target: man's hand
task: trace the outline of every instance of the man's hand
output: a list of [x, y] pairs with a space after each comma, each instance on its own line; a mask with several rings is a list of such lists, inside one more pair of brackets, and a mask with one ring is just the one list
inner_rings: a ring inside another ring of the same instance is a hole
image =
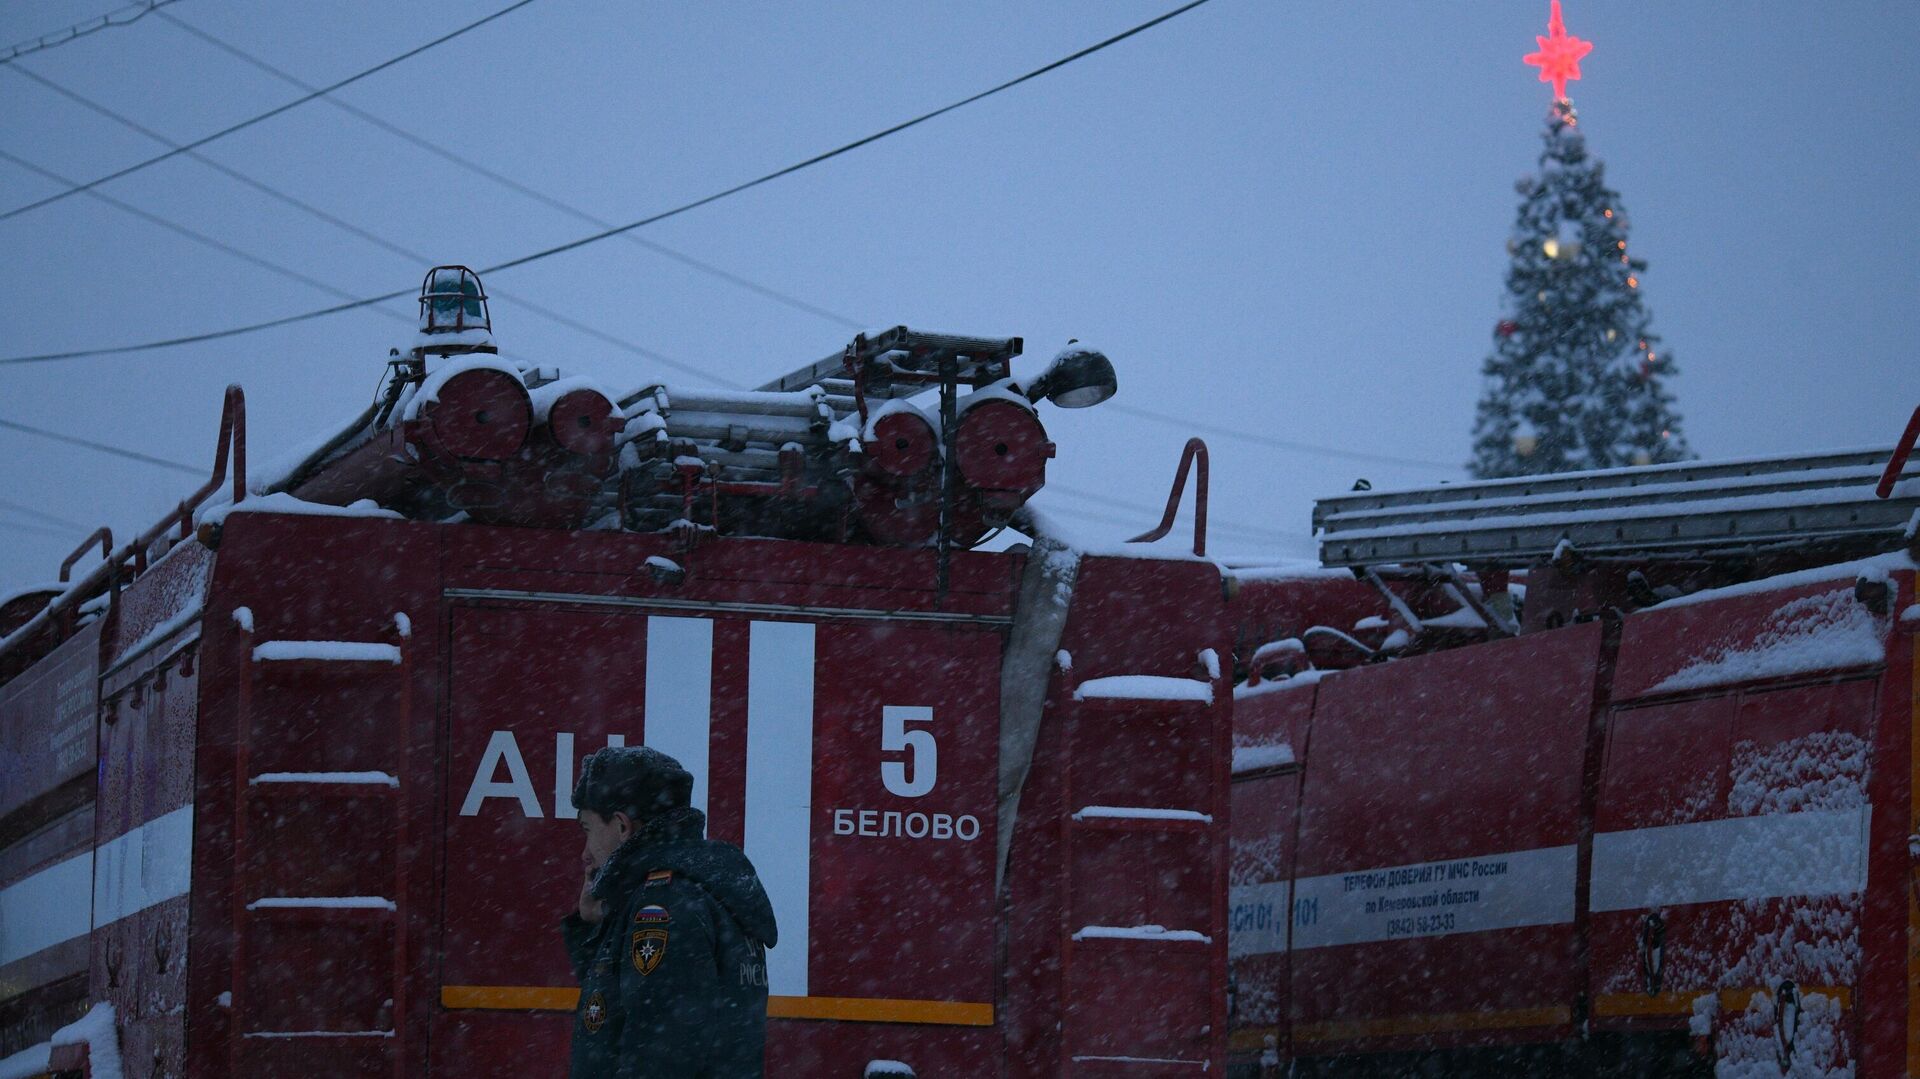
[[584, 877], [579, 895], [577, 911], [580, 918], [590, 924], [599, 924], [606, 916], [606, 908], [604, 903], [592, 895], [591, 886], [595, 869], [583, 862]]

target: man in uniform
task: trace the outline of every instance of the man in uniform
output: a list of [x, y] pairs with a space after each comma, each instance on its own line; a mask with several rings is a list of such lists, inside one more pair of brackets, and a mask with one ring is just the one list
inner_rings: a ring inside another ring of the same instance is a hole
[[586, 871], [576, 910], [565, 919], [562, 933], [582, 990], [572, 1037], [571, 1079], [761, 1079], [763, 1067], [767, 990], [765, 950], [776, 943], [776, 926], [769, 901], [750, 862], [736, 846], [704, 838], [705, 816], [689, 805], [693, 778], [674, 758], [648, 747], [609, 747], [584, 759], [572, 796], [585, 837], [583, 864]]

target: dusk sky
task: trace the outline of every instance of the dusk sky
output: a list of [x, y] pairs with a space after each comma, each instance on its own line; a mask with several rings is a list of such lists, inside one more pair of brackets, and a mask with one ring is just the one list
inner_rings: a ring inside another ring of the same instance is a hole
[[[860, 326], [1025, 336], [1027, 374], [1076, 336], [1107, 351], [1120, 371], [1120, 396], [1097, 409], [1042, 412], [1060, 452], [1038, 504], [1079, 536], [1110, 542], [1155, 523], [1183, 440], [1199, 433], [1213, 450], [1213, 552], [1259, 559], [1308, 558], [1311, 502], [1367, 476], [1377, 489], [1463, 479], [1479, 376], [1501, 309], [1516, 180], [1534, 168], [1551, 92], [1521, 60], [1547, 26], [1547, 0], [1459, 3], [1214, 0], [1136, 37], [1011, 90], [812, 168], [642, 230], [485, 278], [502, 350], [630, 389], [652, 382], [749, 386], [840, 349]], [[987, 88], [1177, 6], [1173, 2], [616, 4], [536, 0], [476, 30], [201, 149], [207, 159], [336, 220], [332, 225], [186, 155], [0, 222], [0, 359], [208, 332], [416, 286], [433, 262], [489, 266], [722, 190]], [[1920, 220], [1920, 21], [1911, 2], [1719, 4], [1564, 0], [1567, 30], [1596, 44], [1569, 96], [1628, 214], [1652, 323], [1680, 368], [1672, 384], [1693, 449], [1708, 459], [1891, 445], [1920, 397], [1915, 222]], [[271, 5], [181, 0], [135, 21], [0, 65], [0, 214], [98, 177], [167, 148], [27, 76], [28, 72], [178, 143], [199, 138], [305, 93], [183, 28], [182, 23], [313, 86], [336, 82], [506, 6], [509, 0]], [[413, 301], [406, 300], [216, 342], [65, 362], [0, 365], [0, 417], [203, 468], [210, 464], [223, 385], [246, 387], [251, 456], [263, 461], [356, 414], [374, 392], [389, 348], [410, 342]], [[193, 476], [0, 427], [0, 593], [54, 577], [60, 558], [98, 523], [130, 537], [200, 482]], [[0, 50], [113, 10], [114, 0], [8, 0], [0, 6]], [[333, 99], [544, 196], [518, 192], [334, 106]], [[245, 253], [252, 261], [180, 236], [153, 217]], [[529, 301], [600, 332], [591, 336], [527, 308]]]

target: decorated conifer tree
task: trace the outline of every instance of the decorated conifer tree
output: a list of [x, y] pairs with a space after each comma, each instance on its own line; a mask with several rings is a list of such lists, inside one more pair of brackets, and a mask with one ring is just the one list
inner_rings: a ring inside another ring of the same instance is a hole
[[1555, 88], [1538, 175], [1523, 178], [1518, 186], [1523, 199], [1508, 247], [1513, 260], [1507, 276], [1506, 314], [1496, 326], [1494, 351], [1482, 365], [1486, 383], [1475, 420], [1471, 472], [1481, 479], [1682, 460], [1690, 456], [1666, 380], [1677, 373], [1671, 355], [1661, 348], [1639, 290], [1645, 263], [1629, 254], [1627, 217], [1617, 194], [1604, 184], [1604, 164], [1588, 156], [1564, 82], [1579, 77], [1577, 62], [1592, 45], [1566, 35], [1554, 0], [1549, 37], [1538, 38], [1542, 51], [1527, 58]]

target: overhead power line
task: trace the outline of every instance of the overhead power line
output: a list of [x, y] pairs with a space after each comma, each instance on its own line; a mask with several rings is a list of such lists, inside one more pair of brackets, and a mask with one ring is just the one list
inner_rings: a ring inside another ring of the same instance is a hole
[[1256, 434], [1131, 406], [1109, 403], [1105, 407], [1121, 413], [1182, 428], [1195, 430], [1278, 449], [1370, 463], [1452, 471], [1459, 471], [1459, 466], [1433, 461], [1354, 451]]
[[[200, 232], [144, 210], [99, 191], [88, 191], [90, 197], [196, 242], [278, 275], [335, 296], [350, 296], [350, 294], [291, 268], [250, 253]], [[56, 182], [66, 182], [66, 177], [7, 151], [0, 149], [0, 159]], [[384, 314], [392, 314], [403, 321], [412, 322], [401, 314], [380, 310]]]
[[516, 0], [506, 7], [428, 42], [301, 97], [148, 159], [0, 214], [0, 221], [7, 220], [157, 164], [257, 124], [393, 66], [500, 18], [535, 1]]
[[[694, 210], [814, 166], [1022, 84], [1112, 46], [1204, 4], [1210, 0], [1190, 0], [1186, 4], [1055, 61], [960, 100], [814, 156], [706, 196], [625, 224], [481, 269], [483, 274], [519, 267], [580, 248]], [[411, 290], [396, 291], [239, 327], [129, 345], [0, 358], [0, 364], [50, 362], [142, 351], [222, 339], [314, 319], [392, 300], [410, 294]], [[523, 0], [488, 18], [495, 18], [532, 0]], [[218, 135], [187, 144], [183, 150], [203, 145]], [[305, 97], [302, 102], [339, 87], [340, 83]]]
[[0, 498], [0, 509], [10, 510], [45, 523], [63, 528], [87, 531], [93, 527], [45, 512], [34, 507]]
[[133, 460], [193, 476], [202, 476], [210, 474], [210, 468], [196, 468], [183, 463], [135, 451], [5, 419], [0, 419], [0, 428], [21, 432], [127, 459]]
[[[501, 173], [345, 101], [330, 96], [325, 98], [326, 104], [456, 166], [595, 228], [612, 228], [613, 223]], [[629, 232], [621, 234], [623, 239], [648, 251], [791, 308], [857, 331], [870, 328], [862, 323], [766, 285], [734, 273], [670, 247]], [[302, 91], [313, 91], [317, 88], [265, 60], [170, 13], [159, 12], [160, 18], [194, 37]]]
[[[285, 205], [421, 266], [435, 262], [427, 255], [397, 244], [240, 171], [192, 150], [188, 157]], [[559, 324], [672, 369], [731, 388], [743, 388], [701, 367], [606, 333], [539, 304], [495, 289], [492, 297], [509, 300]], [[339, 298], [351, 300], [353, 294], [292, 269], [251, 254], [98, 191], [88, 191], [88, 195], [203, 244]], [[178, 146], [166, 136], [123, 114], [25, 68], [16, 66], [12, 70], [84, 107], [166, 146]], [[70, 182], [66, 178], [0, 149], [0, 158], [59, 182]], [[375, 312], [410, 325], [414, 320], [400, 313], [375, 306]]]
[[[1163, 510], [1150, 510], [1130, 501], [1049, 481], [1044, 490], [1075, 498], [1141, 514], [1151, 518], [1143, 523], [1149, 526], [1156, 522]], [[1219, 517], [1209, 514], [1208, 529], [1220, 529], [1269, 538], [1278, 537], [1311, 539], [1307, 533], [1273, 527], [1261, 526]]]
[[146, 15], [178, 0], [145, 0], [118, 8], [108, 13], [0, 50], [0, 64], [10, 63], [19, 57], [61, 45], [108, 28], [130, 25]]
[[66, 539], [70, 541], [75, 533], [67, 530], [58, 530], [34, 524], [0, 519], [0, 527], [8, 530], [30, 535], [35, 535], [58, 539]]
[[[605, 221], [336, 98], [327, 97], [327, 104], [473, 173], [577, 219], [605, 227]], [[1429, 461], [1360, 452], [1265, 436], [1117, 404], [1117, 411], [1187, 429], [1203, 429], [1220, 436], [1296, 452], [1375, 463], [1453, 470], [1454, 466]], [[327, 224], [413, 262], [433, 261], [422, 254], [404, 247], [194, 150], [186, 155], [228, 177]], [[829, 310], [629, 232], [623, 238], [658, 254], [801, 311], [857, 330], [870, 324]], [[495, 296], [518, 304], [561, 325], [670, 368], [730, 386], [709, 371], [591, 327], [531, 301], [495, 290]], [[349, 293], [97, 192], [89, 195], [191, 239], [343, 299], [351, 299]], [[31, 70], [16, 65], [13, 70], [47, 89], [172, 149], [180, 145], [133, 119]], [[195, 37], [299, 89], [314, 92], [316, 87], [164, 10], [158, 16]], [[61, 183], [75, 182], [1, 150], [0, 157]], [[394, 311], [380, 310], [397, 321], [412, 321]], [[1109, 499], [1108, 504], [1137, 511], [1141, 508]], [[1078, 497], [1092, 498], [1084, 492], [1069, 492]], [[1280, 531], [1282, 535], [1299, 536], [1303, 533]], [[1270, 530], [1241, 527], [1264, 534]]]

